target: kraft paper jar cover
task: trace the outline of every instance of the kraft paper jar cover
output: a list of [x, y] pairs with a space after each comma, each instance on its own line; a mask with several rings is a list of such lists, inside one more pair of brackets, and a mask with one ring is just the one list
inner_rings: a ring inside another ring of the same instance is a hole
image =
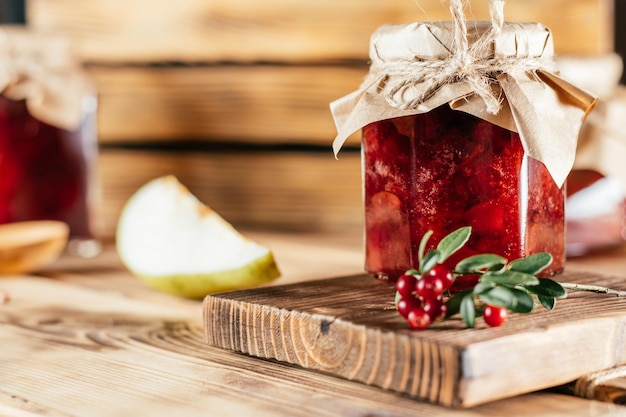
[[81, 124], [83, 113], [83, 97], [93, 89], [82, 68], [73, 57], [70, 50], [70, 44], [65, 38], [19, 26], [4, 25], [0, 27], [0, 90], [5, 97], [15, 100], [25, 100], [29, 113], [37, 119], [50, 125], [67, 130], [74, 130]]
[[459, 44], [458, 29], [453, 22], [420, 22], [403, 25], [383, 25], [372, 36], [370, 46], [371, 70], [358, 90], [330, 104], [338, 134], [332, 146], [336, 155], [348, 137], [369, 123], [381, 120], [427, 112], [446, 103], [455, 109], [469, 113], [519, 134], [525, 150], [530, 156], [544, 163], [558, 186], [563, 184], [574, 163], [578, 134], [584, 119], [596, 103], [596, 98], [560, 77], [553, 60], [554, 53], [551, 31], [540, 23], [503, 23], [495, 34], [493, 22], [467, 21], [464, 41]]

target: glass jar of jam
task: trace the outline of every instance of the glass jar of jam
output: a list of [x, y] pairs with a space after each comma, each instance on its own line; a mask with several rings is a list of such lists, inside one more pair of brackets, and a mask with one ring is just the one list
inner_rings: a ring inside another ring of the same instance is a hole
[[96, 97], [84, 75], [68, 55], [67, 45], [63, 39], [30, 32], [26, 29], [17, 27], [1, 27], [0, 32], [0, 56], [7, 63], [0, 72], [0, 82], [4, 82], [0, 99], [0, 224], [33, 220], [59, 220], [67, 223], [70, 229], [69, 251], [84, 256], [93, 256], [99, 252], [100, 246], [94, 230], [93, 207], [95, 196], [94, 178], [97, 149], [95, 124], [96, 108]]
[[463, 226], [472, 226], [472, 235], [467, 244], [448, 261], [451, 268], [462, 258], [480, 253], [495, 253], [510, 259], [516, 259], [536, 252], [549, 251], [554, 261], [544, 273], [555, 274], [563, 269], [565, 259], [564, 230], [564, 195], [562, 187], [557, 186], [544, 165], [526, 154], [518, 134], [469, 114], [454, 110], [445, 104], [425, 113], [373, 122], [364, 127], [362, 144], [364, 176], [366, 271], [381, 278], [394, 280], [407, 270], [418, 268], [418, 248], [422, 237], [430, 230], [434, 232], [430, 242], [432, 246], [449, 233]]
[[409, 269], [418, 269], [418, 252], [422, 236], [433, 230], [427, 251], [432, 249], [444, 236], [461, 227], [472, 226], [471, 238], [464, 247], [446, 261], [452, 269], [458, 260], [479, 253], [495, 253], [512, 260], [539, 252], [550, 252], [554, 261], [542, 274], [553, 275], [563, 271], [565, 260], [564, 184], [574, 162], [578, 135], [582, 122], [595, 103], [595, 98], [559, 77], [554, 66], [551, 32], [539, 23], [506, 23], [502, 17], [502, 2], [491, 2], [493, 22], [465, 22], [460, 11], [464, 2], [450, 1], [454, 22], [421, 22], [405, 25], [384, 25], [372, 35], [370, 47], [370, 71], [359, 89], [330, 104], [338, 133], [333, 146], [336, 155], [352, 133], [362, 131], [362, 146], [365, 218], [365, 270], [376, 277], [393, 280]]

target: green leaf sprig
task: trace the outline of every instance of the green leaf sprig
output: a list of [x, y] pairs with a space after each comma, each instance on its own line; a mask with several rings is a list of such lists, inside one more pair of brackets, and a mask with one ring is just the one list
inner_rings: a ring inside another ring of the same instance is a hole
[[[549, 310], [554, 310], [558, 299], [567, 297], [566, 291], [585, 291], [626, 297], [626, 291], [617, 290], [594, 285], [567, 283], [560, 283], [555, 280], [538, 276], [543, 271], [553, 262], [552, 255], [546, 252], [537, 253], [511, 261], [497, 254], [487, 253], [474, 255], [460, 260], [452, 270], [442, 264], [467, 243], [471, 235], [471, 227], [461, 227], [444, 237], [433, 250], [426, 251], [432, 231], [425, 233], [418, 248], [418, 269], [408, 271], [397, 279], [395, 305], [399, 313], [406, 318], [412, 329], [424, 329], [432, 322], [459, 314], [468, 328], [475, 327], [476, 318], [482, 315], [486, 323], [492, 326], [498, 326], [505, 322], [508, 311], [525, 314], [531, 313], [537, 304]], [[452, 291], [454, 280], [464, 276], [477, 277], [473, 286], [461, 291]]]
[[[446, 318], [459, 314], [467, 327], [474, 328], [476, 317], [481, 314], [485, 305], [503, 307], [513, 312], [527, 314], [534, 310], [536, 298], [543, 307], [549, 310], [554, 309], [557, 299], [566, 297], [566, 289], [555, 280], [536, 276], [552, 263], [552, 255], [546, 252], [541, 252], [509, 262], [505, 257], [488, 253], [471, 256], [458, 262], [453, 272], [455, 279], [460, 276], [479, 275], [477, 284], [471, 289], [454, 293], [446, 300], [447, 309]], [[428, 241], [432, 235], [432, 230], [425, 234], [420, 243], [418, 255], [419, 259], [419, 273], [424, 274], [431, 270], [435, 265], [443, 263], [466, 244], [471, 234], [471, 226], [457, 229], [442, 239], [434, 250], [425, 252]]]

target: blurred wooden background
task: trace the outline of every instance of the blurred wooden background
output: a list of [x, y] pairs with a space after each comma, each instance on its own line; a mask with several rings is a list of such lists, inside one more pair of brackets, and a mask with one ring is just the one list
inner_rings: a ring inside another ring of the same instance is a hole
[[[102, 195], [100, 218], [102, 234], [112, 237], [121, 205], [141, 184], [155, 177], [173, 173], [201, 199], [238, 227], [317, 231], [361, 228], [361, 182], [358, 134], [336, 161], [329, 149], [335, 134], [328, 103], [356, 89], [367, 71], [369, 36], [380, 24], [449, 19], [446, 2], [439, 0], [378, 0], [301, 2], [293, 0], [181, 0], [162, 2], [142, 0], [26, 0], [26, 20], [31, 27], [65, 34], [75, 42], [77, 52], [95, 81], [99, 94], [98, 127], [100, 146], [99, 171]], [[507, 0], [506, 20], [543, 22], [553, 30], [557, 53], [594, 55], [613, 51], [613, 0]], [[487, 0], [472, 1], [468, 18], [488, 19]]]

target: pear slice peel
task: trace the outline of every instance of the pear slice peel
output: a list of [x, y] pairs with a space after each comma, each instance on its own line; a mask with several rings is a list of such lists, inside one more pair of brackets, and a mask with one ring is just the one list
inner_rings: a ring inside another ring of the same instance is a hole
[[173, 176], [165, 176], [153, 180], [139, 188], [123, 208], [117, 226], [116, 247], [123, 264], [138, 278], [157, 290], [184, 297], [198, 299], [210, 293], [253, 287], [277, 279], [280, 275], [272, 253], [269, 249], [245, 237], [217, 213], [197, 199], [192, 193]]

